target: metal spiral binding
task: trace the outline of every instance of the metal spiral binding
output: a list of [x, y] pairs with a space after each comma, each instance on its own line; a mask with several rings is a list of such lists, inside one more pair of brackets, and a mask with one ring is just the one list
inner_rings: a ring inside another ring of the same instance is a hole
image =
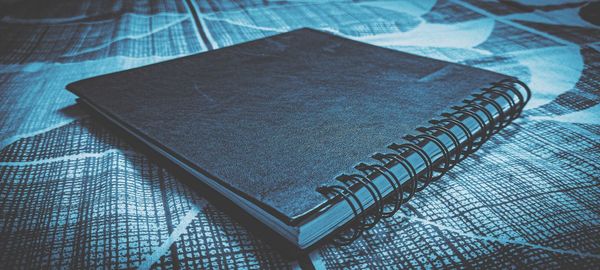
[[[347, 245], [360, 237], [364, 231], [371, 229], [383, 218], [391, 217], [400, 209], [401, 205], [409, 201], [417, 192], [422, 190], [432, 182], [439, 179], [459, 162], [481, 147], [490, 137], [519, 117], [525, 105], [531, 97], [531, 92], [526, 84], [515, 78], [511, 78], [492, 83], [490, 87], [481, 89], [480, 93], [472, 95], [472, 99], [463, 100], [463, 105], [451, 107], [452, 112], [440, 114], [444, 118], [429, 121], [432, 125], [428, 127], [417, 127], [418, 135], [407, 135], [402, 138], [408, 142], [401, 144], [393, 143], [387, 147], [394, 151], [390, 153], [376, 153], [371, 157], [380, 164], [371, 164], [361, 163], [353, 167], [361, 174], [341, 175], [335, 179], [341, 184], [317, 187], [317, 191], [333, 202], [344, 201], [349, 204], [354, 216], [353, 220], [347, 225], [333, 238], [333, 242], [338, 245]], [[385, 197], [371, 180], [382, 175], [394, 190]], [[442, 156], [437, 162], [418, 145], [431, 142], [440, 149]], [[362, 204], [354, 191], [362, 187], [366, 188], [374, 202], [368, 209]], [[415, 152], [425, 163], [425, 169], [420, 173], [407, 161], [405, 157]], [[390, 169], [398, 165], [403, 167], [408, 174], [409, 180], [403, 183], [398, 178]], [[476, 121], [480, 130], [474, 134], [460, 119], [470, 117]], [[458, 127], [464, 134], [466, 141], [461, 143], [458, 137], [450, 130], [449, 126]], [[449, 149], [437, 136], [444, 134], [452, 141], [453, 148]], [[503, 109], [502, 105], [495, 100], [499, 98], [505, 99], [509, 109]], [[524, 97], [517, 85], [526, 91]], [[494, 112], [487, 109], [488, 105], [494, 108]], [[478, 112], [484, 113], [484, 117], [480, 116]]]

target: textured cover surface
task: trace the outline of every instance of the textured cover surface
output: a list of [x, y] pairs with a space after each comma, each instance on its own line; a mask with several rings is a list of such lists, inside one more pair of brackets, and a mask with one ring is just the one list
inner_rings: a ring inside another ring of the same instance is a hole
[[[592, 5], [584, 2], [540, 5], [539, 1], [466, 1], [462, 0], [414, 1], [261, 1], [257, 0], [215, 1], [135, 1], [85, 0], [81, 1], [24, 1], [16, 9], [0, 8], [7, 15], [0, 20], [0, 145], [0, 264], [5, 268], [117, 268], [132, 269], [216, 268], [287, 269], [294, 263], [285, 259], [269, 243], [216, 204], [205, 200], [203, 190], [185, 185], [184, 181], [124, 142], [122, 138], [85, 114], [75, 103], [75, 96], [63, 89], [65, 84], [79, 79], [218, 48], [305, 26], [337, 32], [349, 37], [393, 49], [497, 71], [523, 79], [531, 86], [534, 95], [522, 117], [493, 137], [479, 151], [462, 162], [440, 180], [421, 192], [400, 212], [376, 226], [364, 237], [344, 248], [327, 245], [310, 255], [317, 269], [412, 268], [441, 269], [483, 268], [488, 269], [597, 269], [600, 264], [600, 166], [600, 45], [600, 29], [580, 15], [595, 11]], [[202, 16], [201, 27], [195, 27], [192, 11]]]
[[66, 87], [122, 122], [153, 140], [214, 178], [281, 213], [288, 219], [301, 215], [321, 204], [326, 199], [314, 188], [327, 183], [378, 151], [384, 151], [387, 145], [412, 132], [417, 125], [423, 125], [473, 92], [505, 77], [496, 73], [399, 52], [338, 37], [307, 28], [210, 52], [76, 82]]

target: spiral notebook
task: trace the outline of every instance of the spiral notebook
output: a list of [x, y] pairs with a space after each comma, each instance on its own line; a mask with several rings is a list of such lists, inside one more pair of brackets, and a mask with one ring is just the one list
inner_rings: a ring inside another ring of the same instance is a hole
[[78, 81], [66, 86], [84, 103], [135, 138], [170, 160], [233, 202], [299, 248], [306, 249], [325, 240], [347, 245], [383, 218], [391, 216], [407, 201], [481, 146], [484, 142], [518, 116], [531, 95], [527, 86], [515, 78], [489, 71], [418, 56], [355, 41], [327, 33], [305, 28], [224, 48], [146, 66]]

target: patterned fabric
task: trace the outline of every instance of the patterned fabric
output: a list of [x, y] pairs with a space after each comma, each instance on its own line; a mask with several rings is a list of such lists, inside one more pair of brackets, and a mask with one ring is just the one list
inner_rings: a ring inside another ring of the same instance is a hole
[[113, 132], [83, 111], [64, 87], [70, 81], [230, 45], [305, 26], [317, 28], [380, 46], [497, 71], [519, 77], [531, 86], [534, 96], [521, 118], [496, 135], [477, 152], [419, 194], [392, 218], [384, 220], [354, 243], [344, 247], [324, 245], [303, 259], [317, 268], [528, 268], [566, 268], [591, 269], [600, 267], [600, 55], [600, 25], [587, 14], [600, 3], [573, 1], [545, 5], [538, 1], [502, 1], [438, 0], [406, 2], [394, 1], [189, 1], [87, 1], [54, 1], [20, 2], [0, 7], [0, 171], [0, 264], [7, 268], [288, 268], [300, 265], [279, 253], [267, 240], [203, 195], [211, 190], [186, 184], [181, 178]]

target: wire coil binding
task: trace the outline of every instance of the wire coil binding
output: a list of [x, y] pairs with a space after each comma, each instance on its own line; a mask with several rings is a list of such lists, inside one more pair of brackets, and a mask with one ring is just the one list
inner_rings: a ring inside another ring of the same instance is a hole
[[[361, 163], [353, 167], [360, 173], [349, 175], [340, 175], [336, 179], [340, 184], [318, 187], [317, 191], [333, 202], [344, 201], [348, 203], [355, 217], [348, 224], [342, 227], [332, 240], [336, 245], [347, 245], [360, 237], [364, 231], [368, 230], [375, 226], [381, 219], [391, 217], [400, 209], [401, 205], [409, 201], [419, 191], [423, 190], [432, 182], [438, 180], [458, 163], [480, 148], [490, 137], [519, 117], [524, 107], [531, 97], [531, 92], [526, 84], [515, 78], [511, 78], [492, 83], [490, 87], [481, 89], [481, 93], [473, 94], [471, 99], [463, 99], [463, 105], [451, 107], [452, 112], [441, 114], [441, 119], [428, 121], [432, 126], [416, 128], [418, 135], [407, 135], [402, 138], [408, 142], [401, 144], [392, 143], [387, 147], [394, 152], [388, 153], [377, 153], [370, 157], [379, 163], [372, 164]], [[423, 143], [432, 143], [441, 150], [442, 156], [437, 163], [418, 145]], [[394, 190], [385, 197], [371, 180], [382, 175]], [[367, 209], [355, 193], [356, 187], [364, 187], [372, 198], [374, 203]], [[425, 167], [423, 171], [418, 173], [416, 168], [408, 162], [404, 155], [416, 153], [423, 160]], [[402, 166], [409, 176], [409, 180], [403, 183], [398, 178], [390, 169], [395, 166]], [[474, 134], [459, 118], [469, 117], [475, 120], [480, 130]], [[462, 144], [458, 136], [450, 130], [450, 126], [458, 127], [467, 139]], [[449, 149], [437, 136], [444, 134], [452, 142], [453, 148]], [[508, 109], [504, 109], [497, 99], [503, 98], [508, 105]], [[494, 112], [487, 109], [488, 105], [494, 108]], [[517, 87], [521, 87], [525, 92], [525, 96]], [[484, 117], [480, 116], [478, 112], [482, 113]]]

